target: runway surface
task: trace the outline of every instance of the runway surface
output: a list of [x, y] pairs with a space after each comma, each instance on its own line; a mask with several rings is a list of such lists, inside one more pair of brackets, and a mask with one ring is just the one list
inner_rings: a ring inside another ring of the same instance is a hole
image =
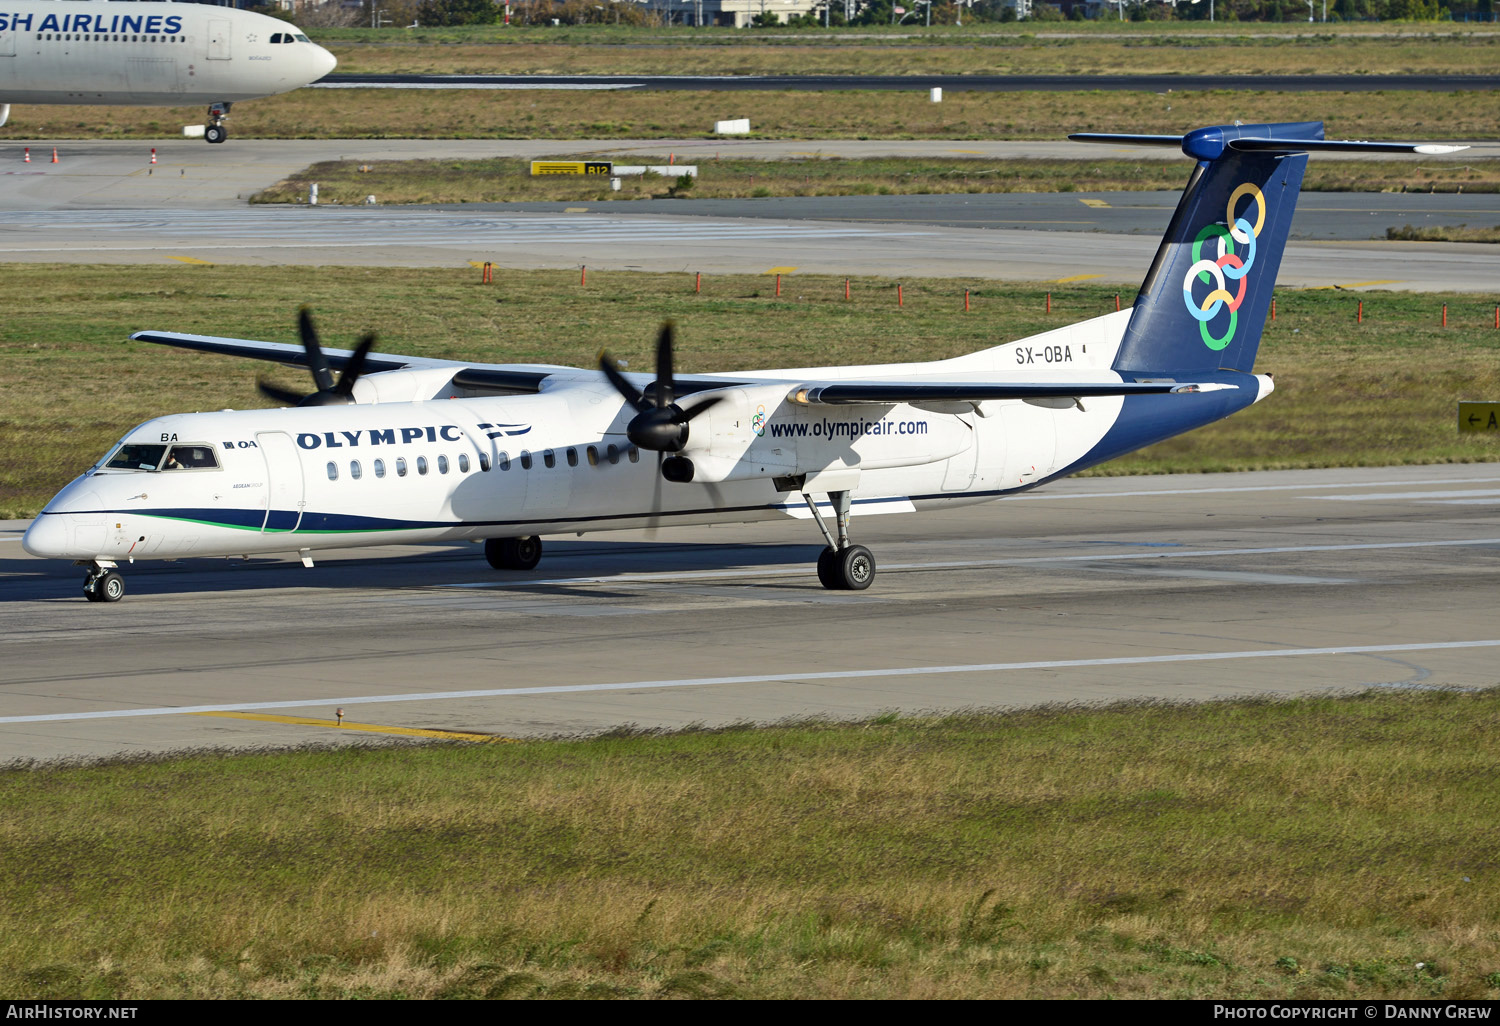
[[[488, 261], [502, 267], [721, 273], [795, 273], [857, 276], [982, 278], [1027, 281], [1091, 281], [1138, 286], [1158, 245], [1156, 232], [1129, 235], [760, 218], [654, 216], [581, 206], [570, 213], [490, 213], [460, 209], [259, 207], [225, 212], [184, 209], [10, 213], [0, 239], [0, 262], [249, 264], [459, 267]], [[1492, 293], [1500, 272], [1498, 247], [1473, 244], [1293, 241], [1287, 248], [1278, 280], [1283, 287], [1374, 287]], [[1164, 230], [1169, 211], [1161, 209], [1158, 230]]]
[[553, 539], [533, 575], [491, 571], [474, 545], [324, 554], [310, 571], [294, 560], [192, 561], [127, 568], [128, 598], [108, 607], [82, 601], [79, 569], [25, 557], [13, 522], [0, 538], [0, 759], [49, 759], [215, 747], [344, 744], [456, 731], [515, 737], [732, 722], [1144, 698], [1199, 699], [1361, 687], [1493, 686], [1500, 677], [1500, 632], [1493, 610], [1500, 578], [1500, 465], [1472, 465], [1063, 481], [1012, 500], [926, 515], [855, 518], [854, 539], [873, 548], [882, 570], [868, 593], [825, 593], [812, 572], [817, 536], [808, 522], [664, 532], [656, 543], [631, 535]]
[[[631, 140], [262, 140], [234, 138], [219, 147], [180, 138], [123, 141], [9, 140], [0, 145], [0, 210], [185, 208], [242, 209], [252, 194], [321, 161], [574, 157], [615, 158], [632, 163], [675, 157], [678, 163], [707, 164], [716, 159], [915, 158], [932, 157], [1003, 161], [1009, 159], [1115, 159], [1173, 161], [1181, 165], [1184, 182], [1192, 164], [1181, 152], [1168, 147], [1119, 146], [1050, 141], [916, 140], [756, 140], [728, 138]], [[1454, 154], [1409, 158], [1423, 166], [1460, 168], [1470, 161], [1500, 158], [1500, 143], [1475, 143]], [[1318, 160], [1390, 159], [1390, 154], [1319, 154]], [[57, 165], [50, 162], [54, 148], [60, 156]], [[150, 164], [154, 149], [158, 164]]]
[[[161, 143], [156, 166], [145, 143], [60, 143], [60, 164], [50, 164], [50, 145], [38, 142], [30, 165], [18, 160], [22, 147], [0, 148], [0, 207], [9, 209], [0, 239], [0, 261], [451, 266], [490, 261], [500, 266], [743, 273], [793, 267], [800, 273], [1033, 280], [1092, 280], [1129, 286], [1139, 283], [1177, 199], [1175, 193], [1034, 194], [618, 203], [467, 205], [450, 208], [251, 207], [245, 202], [254, 192], [321, 159], [400, 159], [415, 156], [536, 156], [603, 151], [628, 157], [676, 153], [680, 162], [707, 161], [713, 156], [969, 155], [1003, 162], [1006, 156], [1073, 153], [1163, 157], [1161, 148], [1091, 147], [1068, 143], [771, 143], [706, 140], [606, 144], [587, 140], [574, 143], [259, 141], [213, 147], [189, 142]], [[1380, 287], [1490, 292], [1500, 275], [1497, 246], [1373, 242], [1391, 225], [1500, 224], [1500, 201], [1489, 195], [1305, 194], [1279, 280], [1288, 287]]]
[[682, 91], [920, 91], [939, 86], [946, 91], [1021, 92], [1139, 91], [1148, 92], [1223, 90], [1270, 92], [1487, 91], [1500, 88], [1500, 75], [1191, 75], [1169, 74], [1119, 75], [779, 75], [524, 75], [368, 74], [336, 72], [313, 84], [311, 88], [480, 89], [544, 89]]

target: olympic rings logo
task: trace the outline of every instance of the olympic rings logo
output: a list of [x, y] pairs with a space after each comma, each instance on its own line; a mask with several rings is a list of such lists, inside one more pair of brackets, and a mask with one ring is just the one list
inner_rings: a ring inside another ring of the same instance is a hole
[[765, 407], [763, 404], [758, 406], [755, 414], [752, 419], [752, 431], [758, 437], [763, 437], [765, 432], [766, 414]]
[[[1218, 351], [1227, 347], [1237, 331], [1237, 313], [1246, 295], [1246, 277], [1255, 263], [1256, 241], [1264, 226], [1266, 215], [1265, 199], [1260, 188], [1251, 183], [1243, 183], [1234, 190], [1228, 201], [1225, 222], [1229, 227], [1217, 224], [1204, 227], [1197, 235], [1192, 248], [1192, 263], [1183, 280], [1184, 301], [1189, 314], [1199, 322], [1201, 337], [1208, 348]], [[1229, 323], [1222, 336], [1214, 337], [1209, 324], [1226, 308], [1229, 312]], [[1255, 210], [1254, 223], [1235, 211], [1244, 196], [1250, 199], [1242, 214]], [[1194, 297], [1194, 282], [1213, 286], [1200, 301]], [[1215, 240], [1217, 252], [1213, 258], [1203, 257], [1204, 243]], [[1236, 253], [1236, 245], [1243, 249]]]

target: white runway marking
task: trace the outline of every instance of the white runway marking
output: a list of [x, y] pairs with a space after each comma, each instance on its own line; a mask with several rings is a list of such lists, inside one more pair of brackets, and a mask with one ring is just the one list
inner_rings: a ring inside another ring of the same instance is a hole
[[[1042, 565], [1064, 563], [1098, 563], [1128, 561], [1324, 552], [1461, 547], [1500, 546], [1500, 538], [1372, 543], [1357, 543], [1236, 549], [1182, 550], [1156, 548], [1143, 552], [1016, 557], [986, 560], [880, 564], [880, 570], [983, 569], [1022, 565]], [[495, 589], [590, 584], [625, 584], [762, 577], [778, 575], [787, 569], [778, 565], [731, 569], [518, 580], [468, 582], [433, 585], [440, 588]], [[1339, 579], [1282, 578], [1278, 575], [1240, 574], [1232, 579], [1245, 580], [1260, 576], [1277, 577], [1276, 583], [1289, 583], [1294, 580], [1309, 583], [1348, 583]], [[1120, 545], [1129, 546], [1132, 542], [1122, 541]], [[796, 573], [805, 572], [798, 566]]]
[[1490, 502], [1500, 497], [1500, 489], [1479, 490], [1389, 492], [1335, 495], [1309, 495], [1304, 498], [1334, 501], [1387, 501], [1392, 500], [1427, 501], [1462, 498], [1467, 499], [1487, 497]]
[[[1271, 491], [1315, 491], [1339, 488], [1359, 488], [1405, 486], [1421, 487], [1431, 485], [1500, 482], [1500, 477], [1481, 478], [1449, 478], [1420, 481], [1403, 481], [1399, 480], [1315, 485], [1272, 485], [1141, 490], [1061, 494], [1042, 492], [1034, 492], [1002, 498], [998, 501], [1029, 501], [1059, 499], [1142, 497], [1158, 496], [1266, 492]], [[1332, 496], [1312, 495], [1307, 498], [1336, 498]]]
[[55, 722], [128, 718], [196, 713], [298, 708], [327, 705], [351, 705], [691, 687], [865, 679], [888, 677], [1001, 672], [1222, 661], [1270, 658], [1287, 658], [1500, 648], [1500, 639], [1479, 640], [1318, 648], [1300, 648], [1047, 661], [901, 667], [893, 668], [678, 679], [385, 695], [347, 696], [271, 702], [126, 709], [0, 717], [0, 724]]

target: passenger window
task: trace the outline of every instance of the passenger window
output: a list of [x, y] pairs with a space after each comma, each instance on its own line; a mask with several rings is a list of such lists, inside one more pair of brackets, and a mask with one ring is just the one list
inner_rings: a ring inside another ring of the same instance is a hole
[[396, 459], [396, 471], [398, 477], [405, 477], [407, 474], [407, 463], [404, 457]]
[[491, 466], [488, 455], [489, 454], [481, 453], [478, 456], [479, 465], [481, 472], [490, 472]]
[[576, 449], [570, 446], [566, 451], [567, 464], [571, 467], [578, 467], [578, 455]]
[[509, 471], [511, 463], [507, 452], [502, 451], [498, 455], [498, 466], [501, 471]]
[[447, 474], [449, 471], [449, 458], [444, 454], [437, 457], [437, 463], [439, 474]]
[[350, 475], [351, 479], [357, 480], [362, 477], [362, 468], [360, 462], [356, 460], [350, 462]]
[[458, 469], [460, 473], [468, 474], [470, 467], [470, 462], [467, 454], [460, 454], [458, 458]]
[[543, 461], [546, 468], [551, 469], [555, 467], [556, 463], [556, 458], [553, 450], [549, 449], [543, 451]]
[[591, 445], [586, 448], [586, 455], [589, 465], [596, 467], [599, 465], [599, 455], [596, 447]]
[[520, 467], [524, 470], [528, 470], [532, 469], [532, 457], [529, 451], [522, 450], [519, 456]]
[[611, 465], [618, 465], [620, 453], [616, 445], [610, 444], [607, 448], [607, 456], [608, 460]]
[[428, 462], [425, 456], [419, 456], [416, 461], [417, 471], [419, 475], [426, 475], [428, 472]]
[[636, 446], [632, 445], [628, 448], [628, 456], [631, 463], [639, 463], [640, 454], [639, 450]]
[[373, 469], [376, 479], [385, 477], [385, 465], [383, 459], [378, 458], [373, 461]]
[[330, 481], [334, 481], [338, 479], [338, 468], [336, 463], [331, 461], [327, 463], [327, 476]]

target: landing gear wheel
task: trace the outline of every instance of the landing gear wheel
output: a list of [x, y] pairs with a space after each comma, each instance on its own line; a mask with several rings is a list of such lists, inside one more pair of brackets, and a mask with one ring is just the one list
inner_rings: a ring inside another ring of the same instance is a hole
[[506, 538], [486, 539], [485, 544], [485, 556], [490, 565], [496, 569], [530, 571], [538, 565], [542, 552], [542, 541], [537, 535], [520, 538]]
[[817, 565], [817, 574], [820, 582], [827, 590], [841, 590], [841, 585], [838, 580], [835, 565], [838, 553], [832, 548], [826, 547], [818, 554]]
[[98, 574], [91, 573], [85, 578], [84, 593], [86, 600], [94, 602], [117, 602], [126, 594], [123, 578], [117, 571], [109, 570]]
[[818, 576], [824, 587], [830, 590], [866, 590], [875, 577], [876, 565], [872, 553], [864, 546], [852, 545], [839, 550], [825, 549], [818, 558]]
[[205, 130], [204, 137], [207, 142], [211, 144], [219, 144], [224, 142], [227, 138], [227, 128], [221, 125], [208, 125]]

